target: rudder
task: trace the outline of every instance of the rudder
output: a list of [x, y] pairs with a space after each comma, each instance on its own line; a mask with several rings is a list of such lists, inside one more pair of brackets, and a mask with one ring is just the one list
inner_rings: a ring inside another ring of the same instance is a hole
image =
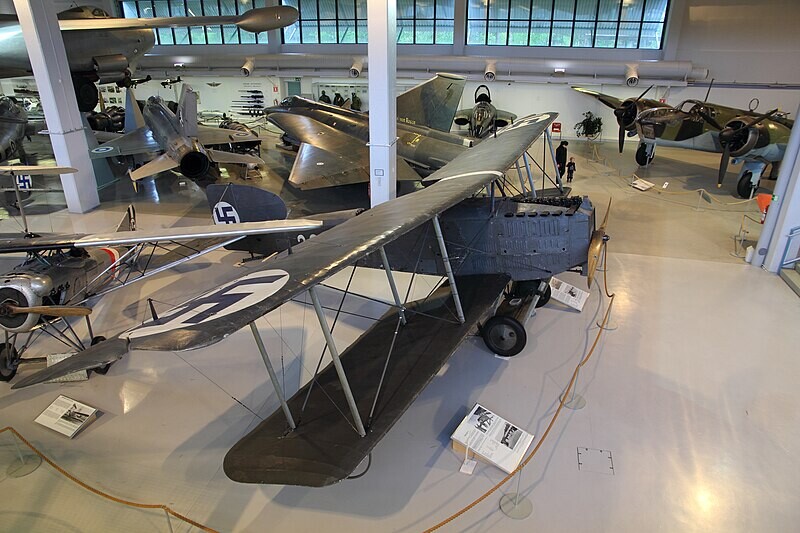
[[436, 77], [419, 85], [397, 97], [397, 121], [413, 125], [428, 127], [449, 133], [459, 105], [465, 84], [465, 78], [451, 74], [438, 73]]
[[245, 222], [255, 222], [286, 219], [288, 212], [285, 202], [277, 195], [269, 191], [250, 186], [231, 184], [211, 184], [206, 189], [207, 198], [215, 224], [223, 224]]

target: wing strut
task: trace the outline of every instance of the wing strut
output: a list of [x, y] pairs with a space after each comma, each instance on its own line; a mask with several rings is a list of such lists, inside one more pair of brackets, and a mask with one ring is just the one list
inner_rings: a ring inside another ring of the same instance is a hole
[[316, 290], [316, 286], [312, 286], [309, 290], [313, 305], [332, 358], [334, 366], [354, 420], [356, 430], [362, 438], [367, 435], [348, 381], [343, 367], [340, 360], [339, 352], [336, 346], [329, 327], [323, 312]]
[[292, 430], [296, 429], [296, 425], [293, 418], [290, 410], [285, 398], [283, 391], [268, 355], [261, 336], [254, 321], [249, 324], [249, 325], [259, 351], [266, 366], [271, 381], [280, 402], [283, 411], [286, 417], [288, 423]]
[[406, 325], [405, 309], [399, 295], [386, 252], [384, 247], [380, 247], [380, 251], [381, 259], [384, 266], [395, 303], [398, 308], [399, 316], [402, 324]]
[[433, 217], [433, 223], [442, 258], [449, 282], [455, 305], [458, 319], [462, 325], [465, 321], [465, 317], [458, 291], [456, 286], [455, 279], [450, 262], [440, 224], [439, 219], [439, 215], [438, 214]]

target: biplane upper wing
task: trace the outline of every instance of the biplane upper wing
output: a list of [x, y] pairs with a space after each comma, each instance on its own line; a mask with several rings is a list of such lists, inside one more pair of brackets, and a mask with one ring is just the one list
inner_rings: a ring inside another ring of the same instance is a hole
[[[149, 321], [122, 334], [131, 350], [181, 351], [204, 347], [219, 341], [278, 307], [295, 296], [431, 219], [440, 213], [478, 192], [494, 180], [500, 178], [557, 117], [557, 112], [524, 117], [513, 125], [498, 131], [497, 135], [468, 150], [427, 178], [437, 182], [424, 189], [377, 206], [293, 248], [292, 254], [283, 254], [267, 262], [265, 266], [241, 267], [248, 272], [240, 278], [190, 300], [159, 317], [157, 321]], [[47, 369], [47, 378], [41, 379], [35, 374], [17, 382], [13, 388], [29, 386], [62, 374], [92, 366], [82, 366], [81, 358], [93, 359], [92, 351], [97, 347], [90, 348]]]
[[45, 237], [23, 238], [0, 240], [0, 253], [38, 252], [42, 251], [75, 248], [118, 246], [131, 246], [137, 244], [164, 241], [179, 241], [218, 238], [225, 239], [260, 234], [290, 231], [298, 231], [316, 229], [322, 226], [322, 222], [305, 219], [292, 219], [217, 225], [193, 226], [150, 230], [124, 231], [87, 235], [83, 234], [63, 235], [54, 235]]

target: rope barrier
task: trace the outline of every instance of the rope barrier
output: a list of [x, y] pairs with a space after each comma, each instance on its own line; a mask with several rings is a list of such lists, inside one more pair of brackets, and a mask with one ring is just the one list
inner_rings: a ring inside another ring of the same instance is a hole
[[[564, 399], [569, 397], [580, 370], [590, 359], [593, 354], [609, 318], [614, 301], [615, 295], [608, 292], [607, 279], [608, 266], [604, 264], [604, 291], [606, 295], [610, 299], [595, 339], [586, 355], [576, 366], [566, 389], [559, 400], [559, 404], [537, 444], [528, 456], [510, 473], [499, 482], [482, 495], [469, 504], [439, 523], [425, 530], [425, 533], [430, 533], [437, 530], [458, 518], [479, 504], [508, 482], [517, 474], [534, 458], [549, 434], [564, 407]], [[607, 258], [607, 244], [604, 244], [604, 257]]]
[[88, 491], [113, 502], [135, 508], [144, 509], [159, 509], [170, 515], [180, 520], [189, 524], [202, 531], [210, 533], [218, 533], [217, 531], [185, 516], [175, 511], [168, 506], [163, 504], [148, 504], [131, 501], [116, 497], [93, 487], [74, 476], [61, 467], [40, 451], [17, 431], [12, 427], [9, 426], [4, 428], [0, 429], [0, 433], [10, 432], [15, 436], [33, 452], [54, 469], [68, 479]]

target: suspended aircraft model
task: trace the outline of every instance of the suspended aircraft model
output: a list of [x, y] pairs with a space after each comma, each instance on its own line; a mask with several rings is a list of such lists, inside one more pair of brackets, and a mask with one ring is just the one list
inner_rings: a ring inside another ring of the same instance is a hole
[[[285, 132], [283, 141], [300, 147], [289, 178], [291, 184], [303, 190], [369, 181], [369, 133], [368, 114], [291, 95], [276, 106], [265, 108], [267, 120]], [[473, 142], [460, 135], [449, 133], [465, 83], [465, 78], [448, 74], [440, 74], [397, 97], [397, 180], [418, 181], [424, 176], [436, 171], [467, 149]]]
[[512, 123], [517, 117], [515, 114], [505, 111], [497, 109], [492, 103], [491, 96], [488, 86], [484, 85], [479, 85], [476, 89], [474, 98], [475, 106], [471, 108], [462, 109], [457, 112], [454, 121], [458, 126], [468, 126], [469, 137], [482, 138], [488, 136], [495, 130], [506, 126]]
[[737, 194], [744, 198], [749, 198], [758, 185], [762, 175], [768, 164], [773, 164], [773, 173], [782, 160], [794, 122], [780, 115], [776, 109], [760, 114], [752, 110], [743, 110], [708, 102], [708, 92], [705, 100], [687, 100], [674, 107], [648, 100], [641, 98], [622, 101], [611, 96], [576, 88], [581, 92], [593, 96], [608, 106], [612, 107], [620, 125], [620, 152], [624, 138], [623, 129], [639, 136], [641, 143], [636, 153], [636, 160], [639, 165], [647, 165], [653, 159], [656, 145], [679, 147], [721, 154], [717, 185], [721, 188], [730, 159], [743, 163], [737, 179]]
[[197, 123], [197, 93], [188, 85], [184, 83], [178, 104], [177, 113], [173, 113], [160, 97], [150, 97], [141, 111], [132, 90], [127, 88], [126, 113], [126, 127], [127, 133], [90, 151], [91, 158], [103, 158], [130, 155], [162, 153], [153, 160], [128, 172], [134, 184], [142, 179], [163, 172], [177, 168], [181, 174], [191, 179], [199, 179], [207, 174], [212, 163], [229, 163], [249, 165], [264, 165], [263, 160], [256, 156], [204, 148], [204, 145], [213, 145], [257, 142], [260, 138], [251, 131], [231, 130], [201, 125]]
[[[132, 67], [156, 44], [153, 29], [162, 28], [231, 24], [243, 30], [256, 33], [284, 27], [295, 22], [299, 15], [295, 7], [281, 6], [251, 9], [239, 16], [203, 16], [152, 18], [114, 18], [101, 8], [90, 6], [81, 6], [62, 11], [58, 16], [70, 70], [80, 110], [85, 112], [93, 110], [98, 102], [98, 92], [95, 83], [115, 83], [120, 86], [130, 86]], [[33, 75], [25, 43], [16, 15], [0, 15], [0, 32], [3, 36], [3, 53], [0, 57], [0, 79]]]
[[[5, 340], [0, 346], [0, 381], [10, 381], [14, 376], [25, 352], [34, 340], [43, 334], [57, 339], [70, 349], [79, 351], [106, 339], [94, 335], [89, 317], [92, 310], [86, 304], [100, 296], [139, 281], [249, 236], [268, 234], [293, 234], [299, 231], [319, 231], [323, 222], [304, 219], [174, 228], [146, 231], [136, 230], [135, 212], [131, 205], [116, 232], [104, 234], [40, 236], [30, 233], [24, 216], [26, 236], [20, 239], [0, 240], [0, 253], [27, 253], [27, 258], [10, 272], [0, 276], [0, 329], [4, 330]], [[0, 174], [43, 174], [48, 175], [77, 172], [67, 167], [13, 167], [0, 167]], [[84, 342], [69, 322], [70, 317], [85, 317], [89, 334], [89, 343]], [[94, 368], [100, 373], [106, 373], [108, 366]], [[26, 336], [21, 344], [17, 342], [19, 335]]]
[[[224, 460], [224, 470], [230, 478], [238, 482], [323, 486], [343, 480], [356, 468], [437, 373], [467, 335], [480, 326], [486, 343], [494, 352], [509, 356], [519, 353], [527, 340], [523, 323], [538, 300], [545, 296], [548, 277], [576, 267], [592, 278], [596, 260], [587, 256], [601, 248], [606, 228], [594, 231], [595, 210], [587, 198], [530, 199], [495, 194], [505, 189], [505, 173], [556, 118], [557, 113], [527, 116], [462, 154], [430, 176], [431, 186], [376, 206], [266, 262], [242, 266], [244, 275], [133, 329], [19, 381], [14, 388], [25, 387], [75, 370], [92, 368], [113, 362], [131, 350], [175, 351], [206, 347], [249, 325], [282, 407], [231, 448]], [[333, 361], [287, 401], [254, 322], [297, 295], [308, 291]], [[350, 266], [370, 266], [385, 269], [393, 296], [393, 308], [341, 354], [320, 304], [320, 287], [326, 279]], [[447, 276], [447, 283], [423, 300], [408, 302], [401, 300], [391, 271], [396, 270]], [[493, 314], [498, 302], [506, 294], [501, 313]]]

